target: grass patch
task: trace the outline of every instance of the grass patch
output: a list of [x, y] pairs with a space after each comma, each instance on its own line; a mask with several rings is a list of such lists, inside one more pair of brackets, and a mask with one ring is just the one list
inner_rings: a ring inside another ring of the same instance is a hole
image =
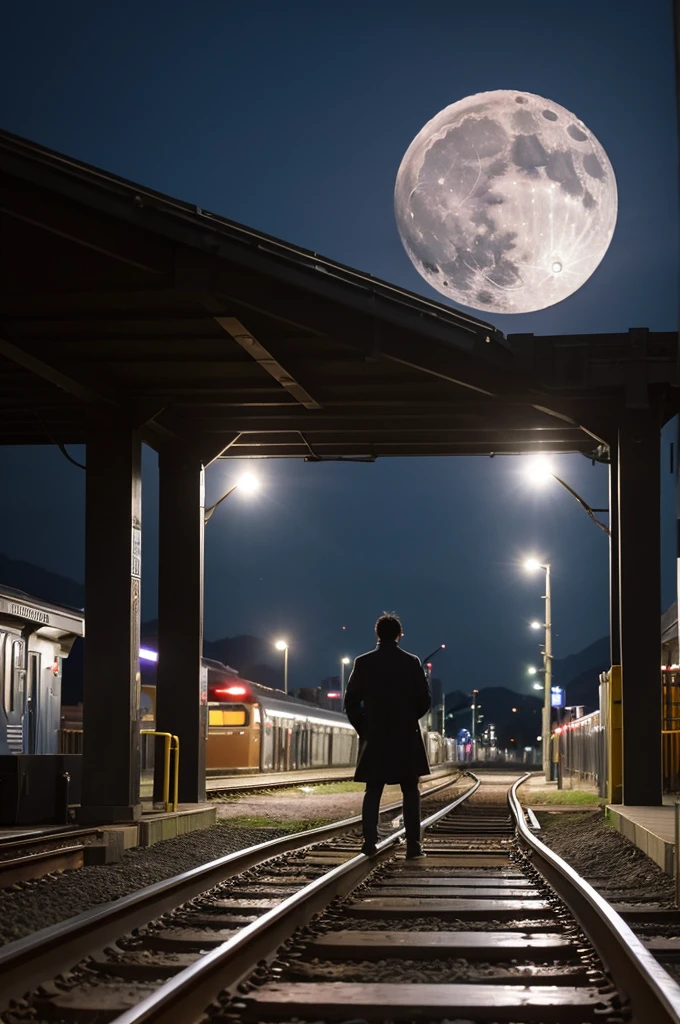
[[334, 794], [358, 792], [363, 792], [366, 784], [349, 780], [336, 782], [319, 784], [310, 784], [313, 788], [313, 794]]
[[260, 829], [265, 828], [280, 830], [291, 833], [323, 826], [329, 824], [336, 819], [330, 818], [317, 818], [306, 820], [279, 820], [270, 816], [258, 815], [248, 816], [242, 815], [219, 820], [218, 824], [224, 827], [232, 827]]
[[524, 805], [536, 806], [540, 805], [585, 806], [597, 807], [607, 802], [595, 793], [579, 790], [556, 790], [541, 792], [529, 795], [520, 789], [519, 793], [521, 801]]

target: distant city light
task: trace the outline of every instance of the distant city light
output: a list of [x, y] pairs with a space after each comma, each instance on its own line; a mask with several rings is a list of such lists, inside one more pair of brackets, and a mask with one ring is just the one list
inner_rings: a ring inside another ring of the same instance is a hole
[[139, 652], [139, 656], [140, 660], [148, 661], [156, 663], [158, 660], [158, 653], [150, 649], [140, 648]]
[[515, 707], [514, 707], [511, 709], [513, 713], [516, 713], [517, 712], [517, 708]]

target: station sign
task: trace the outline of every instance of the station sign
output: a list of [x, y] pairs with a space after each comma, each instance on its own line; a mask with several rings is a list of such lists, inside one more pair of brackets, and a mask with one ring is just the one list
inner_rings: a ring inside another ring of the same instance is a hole
[[551, 687], [551, 707], [556, 708], [561, 708], [565, 706], [565, 692], [564, 688], [558, 687]]

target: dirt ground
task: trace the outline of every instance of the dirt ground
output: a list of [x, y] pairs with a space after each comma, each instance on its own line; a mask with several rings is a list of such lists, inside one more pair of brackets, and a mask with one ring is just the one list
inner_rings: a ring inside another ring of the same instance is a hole
[[[219, 802], [217, 808], [217, 819], [270, 819], [277, 822], [315, 822], [340, 820], [360, 814], [364, 789], [363, 783], [342, 783], [313, 787], [297, 787], [295, 791], [288, 789], [280, 793], [275, 792], [255, 794]], [[399, 801], [401, 797], [400, 786], [385, 786], [381, 807]], [[444, 781], [441, 778], [421, 783], [421, 794]], [[469, 785], [467, 781], [456, 791], [461, 791]], [[455, 791], [452, 787], [444, 792], [447, 796]]]

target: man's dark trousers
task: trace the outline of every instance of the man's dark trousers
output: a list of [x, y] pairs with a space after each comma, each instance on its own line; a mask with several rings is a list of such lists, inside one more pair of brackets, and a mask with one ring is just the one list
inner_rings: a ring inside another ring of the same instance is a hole
[[[403, 797], [403, 814], [407, 843], [419, 843], [421, 838], [420, 823], [420, 796], [417, 778], [400, 783]], [[379, 782], [367, 782], [362, 810], [362, 828], [365, 841], [370, 844], [376, 844], [378, 836], [378, 827], [379, 807], [385, 783]]]

